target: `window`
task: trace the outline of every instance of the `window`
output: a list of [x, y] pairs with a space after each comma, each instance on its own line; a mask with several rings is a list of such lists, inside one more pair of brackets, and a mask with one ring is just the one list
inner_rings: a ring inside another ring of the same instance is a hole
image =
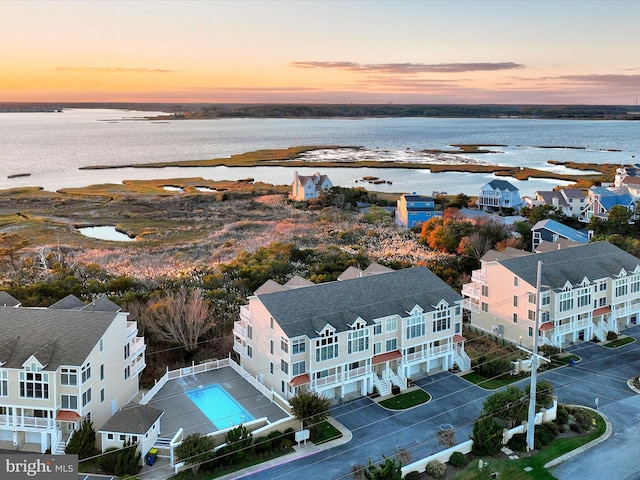
[[273, 354], [274, 352], [274, 344], [273, 340], [270, 340], [270, 353]]
[[91, 387], [82, 394], [82, 405], [83, 407], [87, 405], [91, 400]]
[[533, 327], [529, 326], [528, 329], [528, 336], [531, 337], [533, 336]]
[[125, 439], [125, 435], [121, 434], [120, 437], [119, 436], [121, 442], [124, 442], [126, 438]]
[[603, 297], [599, 299], [599, 307], [603, 307], [606, 306], [607, 299], [605, 298], [607, 297]]
[[306, 350], [306, 343], [305, 339], [295, 339], [297, 340], [292, 340], [292, 354], [296, 355], [297, 354], [304, 353]]
[[107, 439], [109, 440], [113, 440], [114, 438], [114, 434], [110, 433], [107, 434]]
[[592, 305], [591, 304], [591, 291], [590, 287], [586, 288], [582, 288], [578, 290], [578, 307], [583, 307]]
[[487, 297], [489, 296], [488, 286], [486, 285], [482, 285], [481, 288], [481, 295]]
[[101, 364], [100, 367], [100, 379], [101, 381], [104, 380], [104, 364]]
[[391, 332], [396, 331], [397, 327], [397, 320], [394, 316], [394, 318], [387, 319], [385, 323], [385, 332], [387, 333]]
[[102, 337], [99, 342], [99, 351], [102, 352], [104, 351], [104, 340]]
[[455, 326], [455, 333], [461, 333], [461, 325], [460, 323], [456, 323]]
[[270, 318], [270, 328], [273, 329], [274, 327], [274, 320], [271, 316]]
[[386, 341], [386, 350], [387, 352], [392, 351], [397, 349], [397, 339], [393, 338]]
[[550, 294], [548, 293], [544, 294], [543, 293], [541, 300], [542, 300], [541, 304], [544, 306], [545, 305], [549, 305], [550, 303]]
[[130, 376], [130, 366], [127, 366], [124, 370], [124, 379], [127, 380]]
[[574, 308], [573, 291], [567, 291], [559, 293], [560, 299], [559, 309], [561, 313], [562, 312], [571, 310]]
[[623, 279], [615, 281], [615, 293], [616, 297], [624, 296], [627, 295], [628, 291], [628, 287], [626, 282], [626, 278]]
[[601, 281], [599, 285], [599, 291], [605, 291], [607, 287], [606, 286], [606, 281]]
[[61, 385], [68, 386], [77, 386], [77, 370], [68, 368], [61, 368]]
[[637, 276], [632, 277], [631, 280], [631, 293], [636, 293], [640, 291], [640, 277], [636, 275]]
[[288, 374], [289, 366], [287, 361], [281, 359], [281, 368], [280, 366], [282, 373], [289, 375]]
[[482, 302], [481, 305], [481, 310], [484, 312], [488, 312], [488, 304], [486, 302]]
[[8, 371], [4, 370], [0, 372], [0, 396], [8, 396]]
[[75, 395], [63, 395], [65, 394], [61, 395], [61, 407], [64, 409], [73, 410], [77, 410], [78, 408], [78, 397]]
[[382, 324], [380, 323], [378, 323], [374, 325], [373, 330], [374, 335], [378, 335], [382, 334]]
[[105, 393], [104, 388], [102, 388], [100, 394], [100, 402], [103, 403], [105, 399]]
[[531, 304], [535, 304], [536, 302], [536, 294], [533, 292], [528, 292], [528, 302]]
[[545, 312], [541, 312], [541, 323], [544, 323], [550, 321], [550, 312], [546, 311]]
[[270, 374], [273, 375], [274, 373], [274, 366], [273, 362], [270, 362]]
[[281, 391], [282, 393], [286, 393], [285, 381], [281, 381]]
[[292, 364], [292, 375], [294, 376], [301, 375], [306, 373], [306, 365], [305, 361], [300, 361], [302, 362], [297, 362]]
[[128, 343], [124, 345], [124, 359], [125, 359], [129, 358], [130, 354], [130, 344]]
[[418, 317], [412, 317], [407, 320], [406, 333], [406, 339], [412, 339], [421, 336], [425, 336], [425, 323], [423, 315]]
[[513, 323], [517, 323], [518, 321], [518, 315], [517, 313], [513, 313]]
[[443, 307], [433, 313], [434, 318], [433, 323], [433, 333], [449, 329], [451, 324], [450, 311], [447, 307]]
[[316, 362], [328, 360], [334, 358], [338, 357], [338, 340], [337, 336], [333, 335], [333, 332], [328, 332], [323, 335], [321, 339], [316, 340]]
[[369, 346], [369, 338], [367, 334], [368, 333], [365, 328], [361, 328], [361, 329], [353, 331], [348, 332], [348, 354], [350, 354], [366, 350], [368, 350]]
[[44, 373], [24, 371], [19, 371], [20, 389], [20, 397], [24, 398], [47, 399], [49, 398], [49, 391], [48, 374]]
[[517, 287], [519, 284], [519, 278], [516, 276], [514, 276], [513, 281], [513, 285]]
[[248, 325], [247, 328], [247, 337], [248, 339], [252, 339], [252, 325]]
[[514, 307], [518, 307], [518, 297], [517, 295], [513, 295], [513, 305]]
[[372, 346], [374, 347], [373, 351], [374, 355], [376, 354], [380, 354], [381, 352], [381, 342], [377, 342]]
[[247, 346], [247, 356], [250, 358], [252, 358], [252, 348], [251, 346]]
[[84, 383], [91, 378], [91, 370], [90, 363], [87, 363], [86, 365], [82, 367], [81, 372], [81, 379], [82, 383]]
[[528, 320], [533, 321], [535, 321], [535, 311], [531, 310], [528, 310]]
[[289, 349], [289, 345], [288, 341], [289, 340], [284, 337], [281, 337], [281, 347], [280, 345], [281, 351], [283, 351], [284, 353], [288, 353]]

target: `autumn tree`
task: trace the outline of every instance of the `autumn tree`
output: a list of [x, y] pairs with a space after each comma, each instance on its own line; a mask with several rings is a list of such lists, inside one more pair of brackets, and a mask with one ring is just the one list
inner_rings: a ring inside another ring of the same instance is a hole
[[180, 345], [190, 352], [197, 350], [199, 338], [215, 326], [216, 320], [211, 313], [211, 308], [209, 303], [205, 298], [201, 289], [189, 290], [182, 286], [179, 290], [169, 292], [157, 300], [150, 300], [143, 314], [143, 321], [147, 329], [160, 340]]

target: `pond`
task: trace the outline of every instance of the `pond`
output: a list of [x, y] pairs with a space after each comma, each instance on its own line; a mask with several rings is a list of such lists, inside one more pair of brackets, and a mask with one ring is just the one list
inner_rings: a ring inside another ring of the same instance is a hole
[[77, 229], [81, 234], [91, 238], [113, 241], [135, 241], [135, 238], [132, 238], [125, 234], [119, 231], [113, 226], [94, 226], [90, 227], [83, 227]]

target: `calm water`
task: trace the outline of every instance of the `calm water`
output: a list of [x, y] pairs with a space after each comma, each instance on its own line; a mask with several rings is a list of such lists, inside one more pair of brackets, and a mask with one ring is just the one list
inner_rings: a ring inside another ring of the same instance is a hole
[[[467, 156], [467, 160], [504, 165], [529, 166], [554, 172], [566, 172], [564, 168], [546, 164], [547, 160], [606, 163], [631, 163], [640, 157], [640, 122], [500, 119], [432, 119], [418, 118], [348, 119], [236, 119], [158, 122], [140, 119], [155, 113], [97, 109], [93, 110], [66, 110], [62, 113], [0, 113], [0, 189], [22, 186], [39, 186], [48, 190], [102, 183], [118, 183], [126, 179], [150, 179], [184, 177], [200, 177], [217, 180], [235, 180], [248, 177], [271, 184], [290, 184], [293, 169], [282, 167], [230, 168], [226, 167], [146, 169], [78, 170], [81, 166], [104, 165], [127, 165], [150, 162], [218, 158], [254, 150], [302, 145], [339, 145], [365, 147], [359, 157], [399, 162], [408, 161], [433, 161], [422, 152], [427, 149], [446, 149], [457, 143], [504, 144], [491, 148], [497, 153]], [[363, 186], [380, 191], [430, 193], [434, 190], [475, 194], [493, 176], [477, 174], [432, 173], [421, 171], [338, 168], [320, 170], [329, 175], [334, 184], [344, 186]], [[512, 181], [526, 194], [553, 187], [559, 182], [548, 180], [532, 180], [524, 182]], [[314, 173], [313, 161], [319, 158], [353, 158], [353, 151], [316, 153], [309, 158], [309, 169], [299, 169], [301, 174]], [[392, 185], [369, 186], [354, 181], [366, 175], [373, 175], [391, 181]], [[585, 149], [544, 148], [540, 146], [577, 146]], [[30, 173], [28, 177], [7, 178], [8, 175]]]

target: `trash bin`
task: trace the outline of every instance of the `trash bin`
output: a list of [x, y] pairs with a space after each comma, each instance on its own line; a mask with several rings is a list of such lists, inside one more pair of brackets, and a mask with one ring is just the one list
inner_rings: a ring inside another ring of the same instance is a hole
[[146, 465], [151, 466], [156, 462], [158, 450], [155, 448], [151, 448], [145, 457], [145, 461]]

